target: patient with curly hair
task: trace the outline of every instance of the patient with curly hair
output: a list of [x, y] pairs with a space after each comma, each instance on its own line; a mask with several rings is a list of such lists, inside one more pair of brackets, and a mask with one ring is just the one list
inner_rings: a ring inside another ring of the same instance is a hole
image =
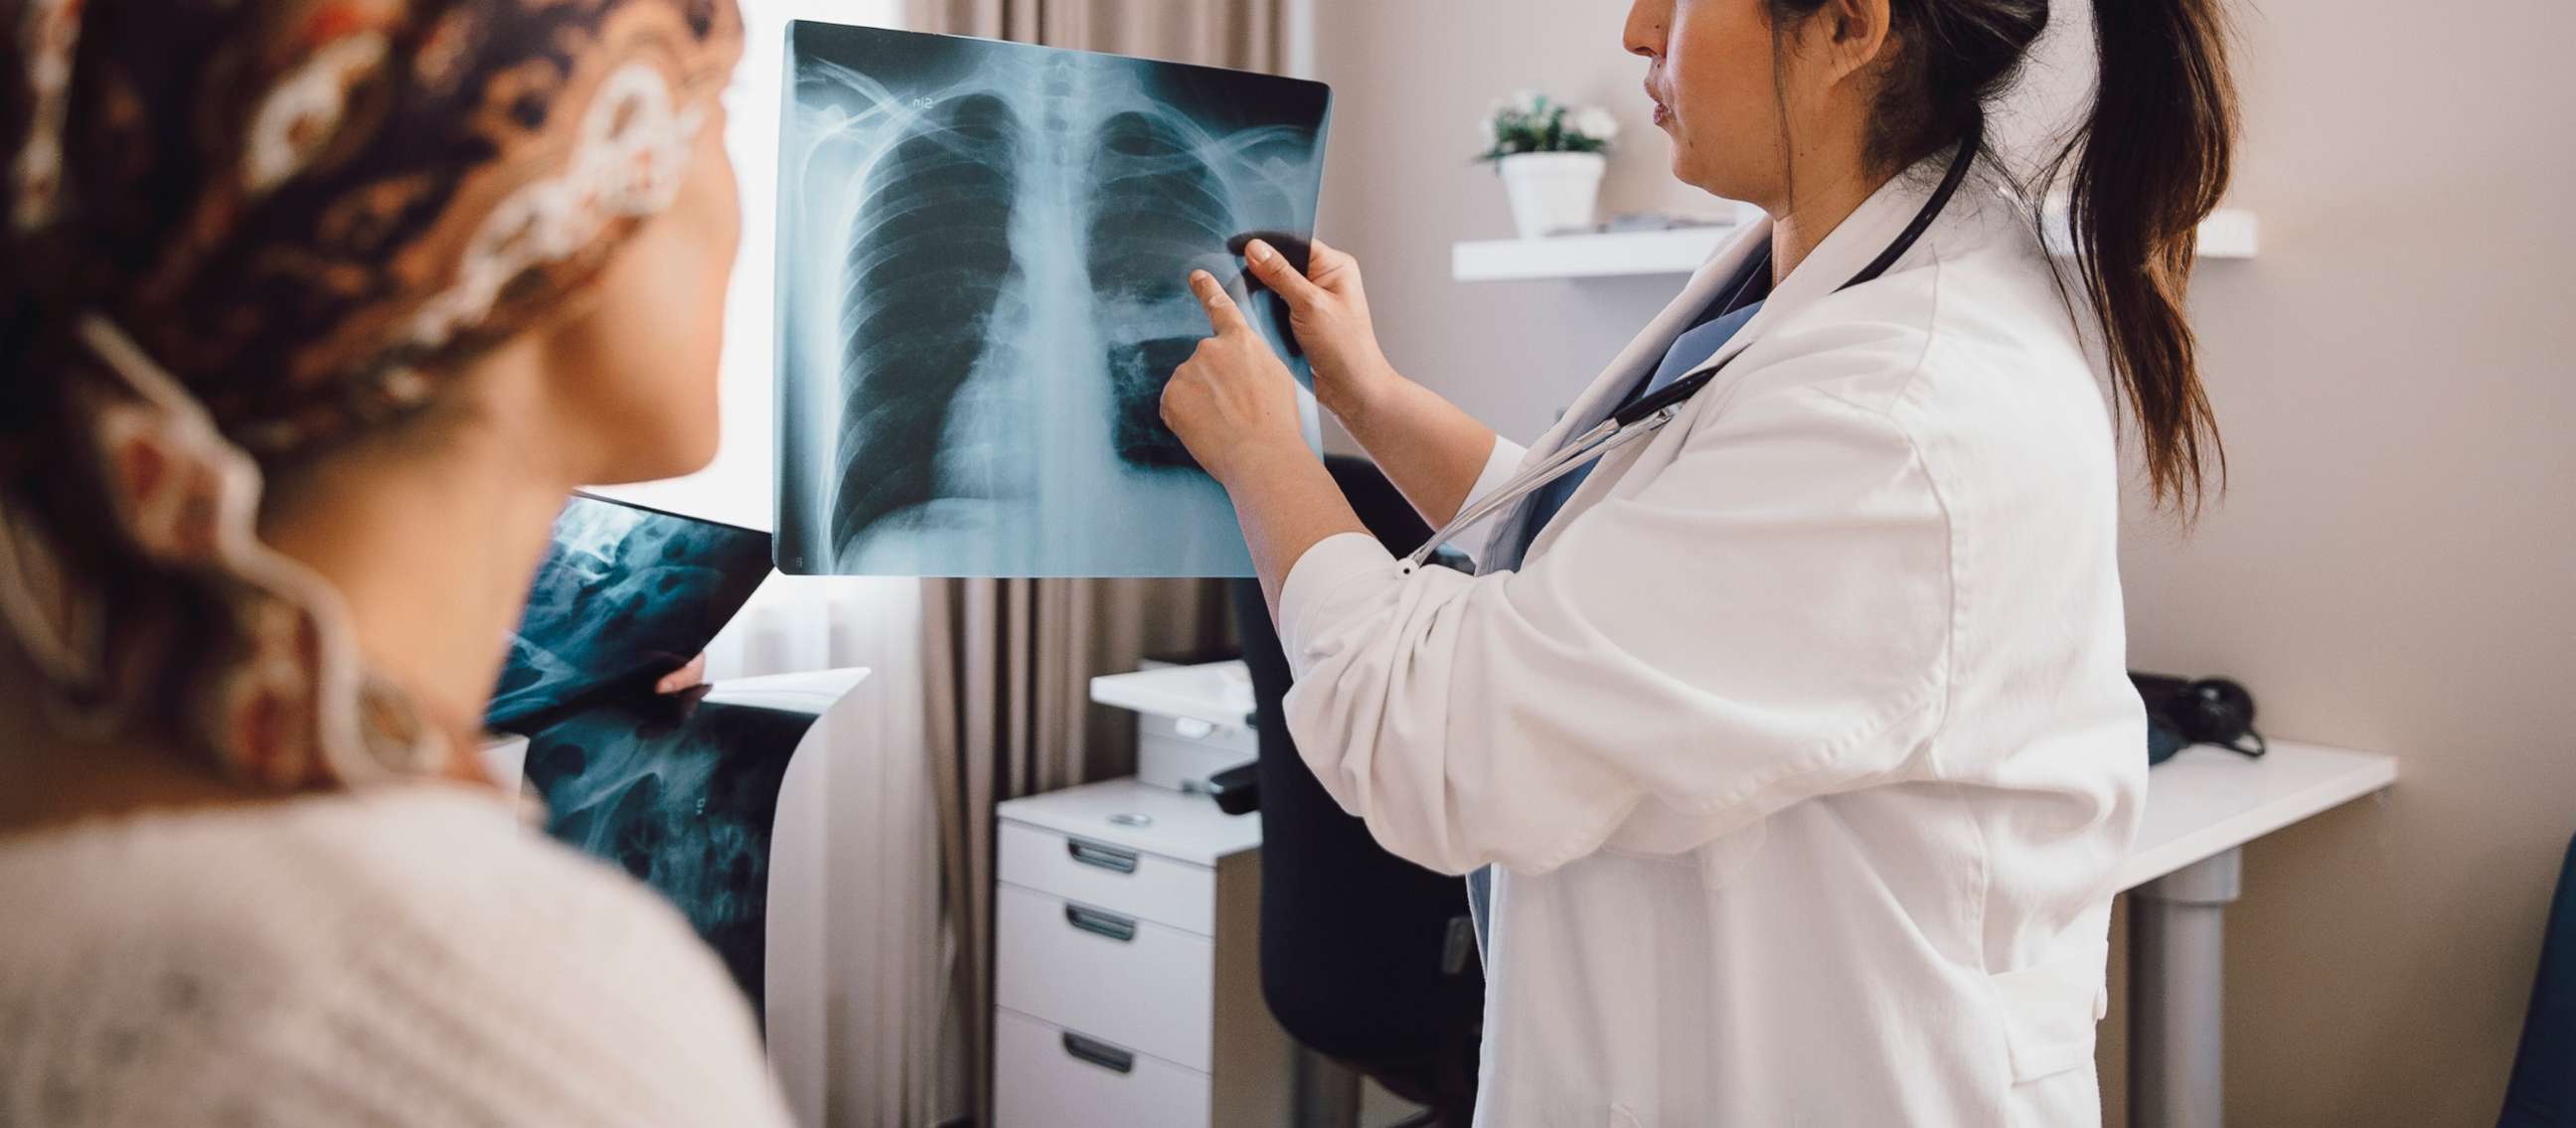
[[576, 484], [655, 479], [693, 471], [713, 457], [722, 299], [740, 227], [717, 97], [741, 48], [741, 20], [728, 0], [0, 0], [0, 921], [0, 1124], [786, 1124], [747, 1002], [677, 913], [631, 879], [549, 842], [479, 766], [480, 720], [552, 520]]

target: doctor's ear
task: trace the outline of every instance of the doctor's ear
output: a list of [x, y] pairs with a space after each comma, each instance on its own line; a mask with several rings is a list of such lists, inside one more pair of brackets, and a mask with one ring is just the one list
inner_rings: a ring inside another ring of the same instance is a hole
[[1830, 0], [1814, 12], [1800, 34], [1809, 56], [1825, 66], [1828, 80], [1836, 83], [1873, 70], [1887, 57], [1891, 28], [1890, 0]]

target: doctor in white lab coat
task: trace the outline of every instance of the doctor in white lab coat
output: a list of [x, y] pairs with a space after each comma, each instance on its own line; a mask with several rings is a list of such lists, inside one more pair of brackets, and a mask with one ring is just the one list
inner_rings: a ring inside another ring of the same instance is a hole
[[2120, 478], [2114, 423], [2078, 326], [2094, 328], [2156, 498], [2187, 512], [2216, 443], [2181, 306], [2196, 225], [2224, 189], [2234, 118], [2214, 0], [2119, 0], [2096, 14], [2104, 90], [2071, 177], [2084, 266], [2062, 290], [2027, 207], [1985, 167], [1883, 277], [1844, 288], [1906, 228], [2048, 18], [2045, 0], [1638, 0], [1625, 29], [1685, 182], [1761, 205], [1772, 218], [1731, 241], [1527, 452], [1395, 372], [1377, 348], [1356, 263], [1322, 246], [1303, 275], [1265, 246], [1249, 248], [1250, 271], [1290, 304], [1322, 398], [1430, 522], [1442, 524], [1521, 465], [1678, 375], [1725, 366], [1665, 430], [1613, 454], [1560, 496], [1528, 499], [1466, 539], [1480, 574], [1404, 566], [1364, 532], [1298, 434], [1292, 381], [1214, 278], [1192, 277], [1217, 332], [1166, 388], [1164, 416], [1235, 499], [1297, 679], [1286, 715], [1315, 776], [1395, 854], [1450, 873], [1494, 867], [1486, 926], [1489, 999], [1477, 1123], [1495, 1128], [1588, 1125], [2091, 1125], [2100, 1117], [2093, 1061], [2114, 873], [2137, 825], [2146, 777], [2142, 709], [2127, 680], [2115, 542]]

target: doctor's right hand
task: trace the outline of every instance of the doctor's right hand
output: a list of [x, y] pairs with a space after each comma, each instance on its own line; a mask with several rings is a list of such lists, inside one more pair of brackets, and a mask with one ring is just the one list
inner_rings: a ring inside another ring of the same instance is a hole
[[1357, 259], [1318, 240], [1313, 242], [1308, 273], [1303, 275], [1269, 243], [1253, 239], [1243, 251], [1252, 276], [1283, 299], [1291, 311], [1290, 328], [1305, 351], [1314, 373], [1314, 388], [1319, 404], [1347, 423], [1383, 389], [1398, 381], [1376, 338]]

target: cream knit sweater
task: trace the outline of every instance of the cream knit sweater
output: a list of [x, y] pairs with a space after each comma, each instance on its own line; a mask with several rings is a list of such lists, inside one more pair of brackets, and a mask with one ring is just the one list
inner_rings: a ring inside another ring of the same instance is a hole
[[509, 809], [488, 795], [437, 783], [239, 808], [137, 815], [0, 838], [0, 1128], [153, 1125], [775, 1126], [788, 1123], [740, 992], [675, 911], [629, 878], [525, 830]]

